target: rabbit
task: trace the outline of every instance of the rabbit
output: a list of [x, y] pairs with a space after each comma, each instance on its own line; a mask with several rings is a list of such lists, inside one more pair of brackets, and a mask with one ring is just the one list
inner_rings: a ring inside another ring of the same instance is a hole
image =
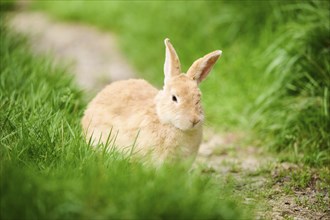
[[199, 149], [202, 139], [202, 126], [204, 119], [204, 115], [201, 103], [201, 92], [198, 86], [207, 76], [222, 53], [221, 49], [214, 51], [195, 61], [189, 69], [186, 74], [182, 73], [179, 59], [177, 53], [167, 37], [164, 42], [165, 43], [164, 84], [162, 90], [158, 90], [146, 81], [142, 79], [132, 79], [114, 82], [110, 84], [97, 94], [95, 98], [89, 103], [82, 119], [82, 126], [87, 141], [91, 141], [94, 146], [99, 142], [106, 143], [110, 134], [114, 135], [116, 148], [122, 149], [134, 149], [134, 153], [143, 157], [150, 155], [152, 161], [156, 164], [162, 164], [167, 161], [179, 160], [179, 161], [187, 159], [193, 162]]

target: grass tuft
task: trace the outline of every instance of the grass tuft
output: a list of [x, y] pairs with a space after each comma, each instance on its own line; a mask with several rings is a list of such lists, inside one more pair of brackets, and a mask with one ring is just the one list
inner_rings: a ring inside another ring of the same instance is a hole
[[329, 35], [330, 31], [329, 10], [330, 6], [328, 2], [317, 1], [288, 5], [280, 10], [282, 13], [296, 16], [281, 27], [276, 36], [276, 41], [269, 45], [264, 54], [265, 60], [266, 73], [269, 77], [274, 79], [274, 83], [265, 93], [261, 95], [257, 101], [256, 108], [259, 115], [254, 114], [257, 119], [255, 126], [261, 133], [268, 135], [269, 147], [274, 149], [294, 153], [290, 160], [299, 161], [303, 161], [308, 164], [315, 165], [330, 165], [330, 138], [329, 127], [330, 123], [329, 110], [330, 67], [329, 63], [330, 51], [330, 44]]

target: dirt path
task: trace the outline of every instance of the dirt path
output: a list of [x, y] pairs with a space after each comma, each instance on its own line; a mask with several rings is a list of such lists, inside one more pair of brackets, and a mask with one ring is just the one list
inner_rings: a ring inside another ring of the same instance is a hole
[[84, 89], [90, 90], [94, 92], [97, 91], [110, 82], [118, 80], [132, 78], [137, 75], [133, 67], [127, 61], [119, 49], [117, 41], [114, 35], [100, 31], [93, 27], [74, 23], [65, 23], [57, 22], [51, 19], [44, 14], [36, 12], [22, 12], [14, 14], [10, 22], [12, 28], [18, 32], [28, 36], [31, 43], [32, 50], [37, 53], [48, 54], [54, 57], [55, 62], [61, 65], [65, 65], [69, 68], [69, 72], [74, 73], [77, 83]]
[[[56, 21], [41, 13], [23, 11], [12, 15], [10, 20], [10, 24], [15, 31], [27, 35], [31, 44], [32, 51], [39, 54], [49, 54], [54, 57], [55, 62], [59, 65], [65, 64], [74, 75], [77, 82], [83, 89], [95, 92], [99, 90], [106, 84], [112, 81], [123, 79], [133, 78], [137, 75], [134, 69], [125, 58], [124, 54], [119, 50], [117, 41], [115, 36], [110, 33], [102, 32], [93, 27], [74, 23], [65, 23]], [[242, 184], [242, 194], [253, 194], [253, 190], [275, 190], [277, 194], [272, 194], [265, 205], [267, 208], [259, 211], [258, 218], [265, 219], [330, 219], [329, 213], [310, 210], [307, 205], [300, 204], [297, 195], [288, 195], [283, 192], [283, 186], [277, 185], [267, 186], [271, 181], [275, 174], [258, 174], [264, 170], [271, 169], [276, 170], [287, 169], [260, 148], [252, 146], [245, 146], [241, 140], [245, 134], [232, 133], [218, 134], [208, 127], [205, 132], [204, 139], [195, 164], [203, 166], [203, 172], [210, 172], [218, 176], [232, 176]], [[303, 192], [306, 199], [314, 199], [315, 193]], [[246, 203], [255, 203], [254, 199], [246, 197]], [[329, 196], [324, 197], [329, 200]]]

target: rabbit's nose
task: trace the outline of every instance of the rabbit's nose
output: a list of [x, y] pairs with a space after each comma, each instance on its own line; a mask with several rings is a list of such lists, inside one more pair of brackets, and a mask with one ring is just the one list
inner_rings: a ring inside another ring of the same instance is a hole
[[190, 120], [193, 125], [194, 126], [200, 122], [200, 119], [196, 119], [198, 118], [191, 120]]

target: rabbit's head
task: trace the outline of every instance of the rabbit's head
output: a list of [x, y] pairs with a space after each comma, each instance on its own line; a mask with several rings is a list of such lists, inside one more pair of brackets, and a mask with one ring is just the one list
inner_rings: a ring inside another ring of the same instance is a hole
[[162, 123], [169, 123], [177, 128], [185, 131], [198, 128], [202, 125], [204, 118], [203, 110], [201, 104], [201, 93], [198, 87], [201, 81], [205, 79], [220, 56], [222, 52], [219, 50], [212, 52], [195, 61], [189, 69], [186, 74], [182, 73], [181, 70], [180, 62], [175, 50], [168, 39], [165, 39], [166, 53], [164, 68], [165, 79], [164, 80], [164, 87], [159, 93], [156, 98], [156, 103], [157, 113]]

